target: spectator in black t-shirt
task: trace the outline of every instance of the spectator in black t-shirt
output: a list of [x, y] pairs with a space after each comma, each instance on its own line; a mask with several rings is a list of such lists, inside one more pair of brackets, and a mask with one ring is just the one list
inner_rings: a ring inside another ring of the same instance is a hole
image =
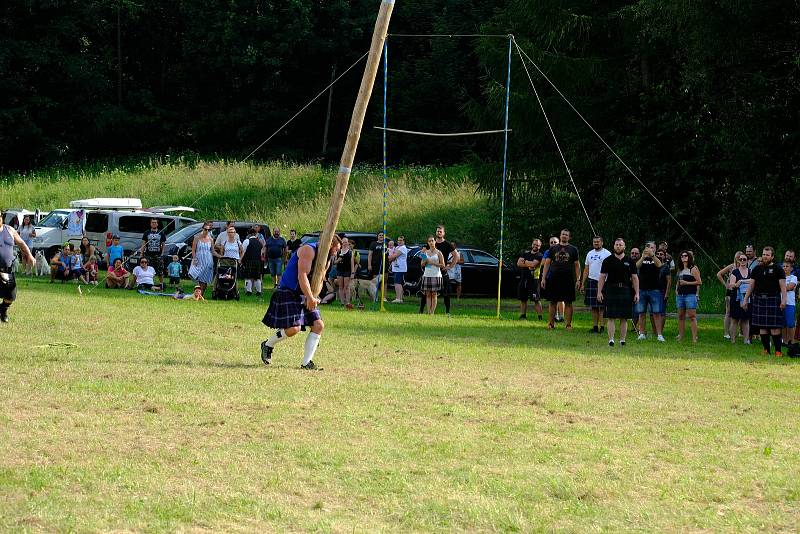
[[639, 283], [636, 266], [632, 259], [625, 255], [625, 241], [621, 238], [616, 238], [614, 245], [613, 254], [605, 259], [601, 267], [601, 273], [598, 285], [598, 300], [605, 304], [605, 314], [609, 340], [608, 344], [612, 347], [616, 344], [614, 339], [615, 329], [615, 318], [620, 321], [620, 346], [624, 346], [627, 330], [627, 320], [632, 317], [632, 306], [639, 302]]
[[288, 262], [289, 257], [302, 245], [301, 239], [297, 238], [297, 233], [295, 229], [290, 229], [290, 238], [287, 242], [287, 256], [286, 261]]
[[580, 265], [578, 257], [578, 249], [569, 243], [572, 233], [566, 229], [562, 229], [560, 236], [560, 243], [550, 248], [543, 264], [541, 287], [547, 291], [547, 297], [550, 303], [549, 310], [548, 328], [554, 328], [556, 306], [558, 302], [564, 302], [565, 310], [565, 329], [572, 330], [573, 303], [575, 299], [576, 291], [581, 290]]
[[381, 293], [380, 289], [382, 280], [384, 264], [388, 272], [387, 253], [387, 249], [383, 232], [376, 233], [376, 240], [371, 243], [369, 247], [367, 265], [369, 277], [373, 282], [375, 289], [374, 301], [377, 301], [378, 297]]
[[[786, 277], [784, 270], [774, 263], [774, 249], [769, 246], [763, 249], [760, 261], [751, 272], [750, 278], [752, 282], [748, 286], [742, 306], [746, 311], [748, 306], [752, 306], [752, 325], [760, 329], [760, 335], [765, 354], [770, 354], [770, 334], [776, 351], [776, 356], [781, 356], [782, 344], [781, 333], [785, 320], [784, 310], [787, 304]], [[752, 294], [752, 301], [748, 300]]]
[[539, 288], [539, 278], [543, 254], [540, 252], [541, 246], [541, 239], [533, 239], [530, 249], [522, 252], [519, 256], [517, 262], [517, 266], [520, 270], [520, 281], [518, 289], [518, 296], [520, 303], [520, 319], [527, 319], [528, 300], [533, 300], [535, 310], [540, 321], [542, 318], [542, 306], [540, 301]]
[[163, 289], [163, 269], [162, 258], [163, 248], [166, 241], [165, 233], [158, 230], [158, 219], [152, 218], [150, 221], [150, 229], [143, 234], [142, 239], [142, 244], [140, 248], [140, 254], [148, 259], [149, 265], [159, 277], [159, 284]]
[[654, 242], [648, 242], [644, 248], [644, 252], [636, 263], [638, 272], [640, 297], [637, 306], [636, 312], [639, 316], [638, 324], [639, 332], [638, 340], [645, 340], [647, 336], [647, 311], [649, 307], [654, 331], [659, 342], [665, 342], [660, 325], [660, 316], [665, 313], [663, 295], [659, 287], [659, 280], [662, 262], [656, 255], [656, 246]]

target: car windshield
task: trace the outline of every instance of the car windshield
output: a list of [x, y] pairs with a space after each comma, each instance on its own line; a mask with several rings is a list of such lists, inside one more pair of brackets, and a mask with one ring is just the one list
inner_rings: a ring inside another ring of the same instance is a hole
[[196, 223], [182, 228], [172, 233], [167, 236], [167, 242], [172, 243], [185, 242], [202, 228], [202, 223]]
[[54, 228], [63, 228], [63, 224], [68, 216], [67, 212], [56, 212], [52, 212], [38, 224], [39, 227]]

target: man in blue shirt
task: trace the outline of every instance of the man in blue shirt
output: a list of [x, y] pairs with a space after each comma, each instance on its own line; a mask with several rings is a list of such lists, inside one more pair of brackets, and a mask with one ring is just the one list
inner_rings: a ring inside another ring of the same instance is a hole
[[280, 234], [280, 229], [276, 226], [273, 231], [273, 236], [266, 240], [267, 258], [270, 273], [273, 278], [275, 288], [279, 286], [283, 270], [283, 260], [287, 247], [287, 242]]

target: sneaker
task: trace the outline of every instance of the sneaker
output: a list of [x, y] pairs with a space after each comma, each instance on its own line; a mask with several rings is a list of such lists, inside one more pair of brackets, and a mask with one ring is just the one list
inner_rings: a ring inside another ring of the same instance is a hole
[[642, 333], [640, 333], [637, 338], [638, 341], [642, 341], [647, 339], [647, 338], [646, 334]]
[[608, 343], [609, 347], [614, 347], [615, 343], [613, 339], [611, 341], [610, 339]]
[[657, 338], [658, 342], [665, 342], [665, 337], [664, 339], [663, 335], [658, 335]]
[[725, 334], [723, 337], [724, 339], [729, 340], [731, 339], [731, 336], [729, 334]]
[[592, 331], [592, 333], [599, 333], [599, 329], [598, 326], [593, 326]]
[[555, 326], [553, 323], [549, 323], [547, 326], [547, 329], [552, 330], [556, 327]]
[[625, 340], [620, 340], [620, 346], [625, 346], [626, 342]]
[[526, 314], [522, 314], [519, 316], [519, 320], [527, 320]]
[[320, 367], [316, 366], [312, 359], [307, 365], [301, 365], [301, 369], [306, 370], [318, 370], [320, 371], [324, 370]]
[[559, 323], [564, 322], [564, 318], [562, 317], [556, 317], [555, 322]]
[[543, 320], [543, 316], [542, 315], [538, 315], [538, 320], [541, 320], [539, 321]]
[[775, 352], [776, 357], [782, 357], [782, 352], [780, 351], [776, 351], [776, 354]]
[[353, 304], [351, 303], [347, 303], [345, 306], [345, 308], [349, 310], [353, 310], [354, 308]]
[[272, 353], [275, 348], [267, 346], [267, 342], [266, 340], [261, 343], [261, 357], [262, 361], [265, 365], [269, 365], [271, 363]]
[[9, 322], [8, 311], [7, 313], [7, 308], [4, 308], [0, 309], [0, 322], [7, 323]]
[[398, 304], [403, 303], [403, 300], [395, 299], [394, 300], [390, 302], [393, 304]]
[[247, 296], [252, 296], [252, 292], [248, 291], [246, 291], [245, 294]]

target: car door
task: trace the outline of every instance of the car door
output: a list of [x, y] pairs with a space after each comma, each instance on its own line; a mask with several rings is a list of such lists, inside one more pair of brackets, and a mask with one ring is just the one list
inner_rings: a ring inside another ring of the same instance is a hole
[[497, 289], [497, 280], [499, 261], [495, 257], [488, 253], [483, 251], [472, 249], [460, 251], [465, 256], [462, 268], [462, 291], [468, 294], [491, 295], [496, 295]]

